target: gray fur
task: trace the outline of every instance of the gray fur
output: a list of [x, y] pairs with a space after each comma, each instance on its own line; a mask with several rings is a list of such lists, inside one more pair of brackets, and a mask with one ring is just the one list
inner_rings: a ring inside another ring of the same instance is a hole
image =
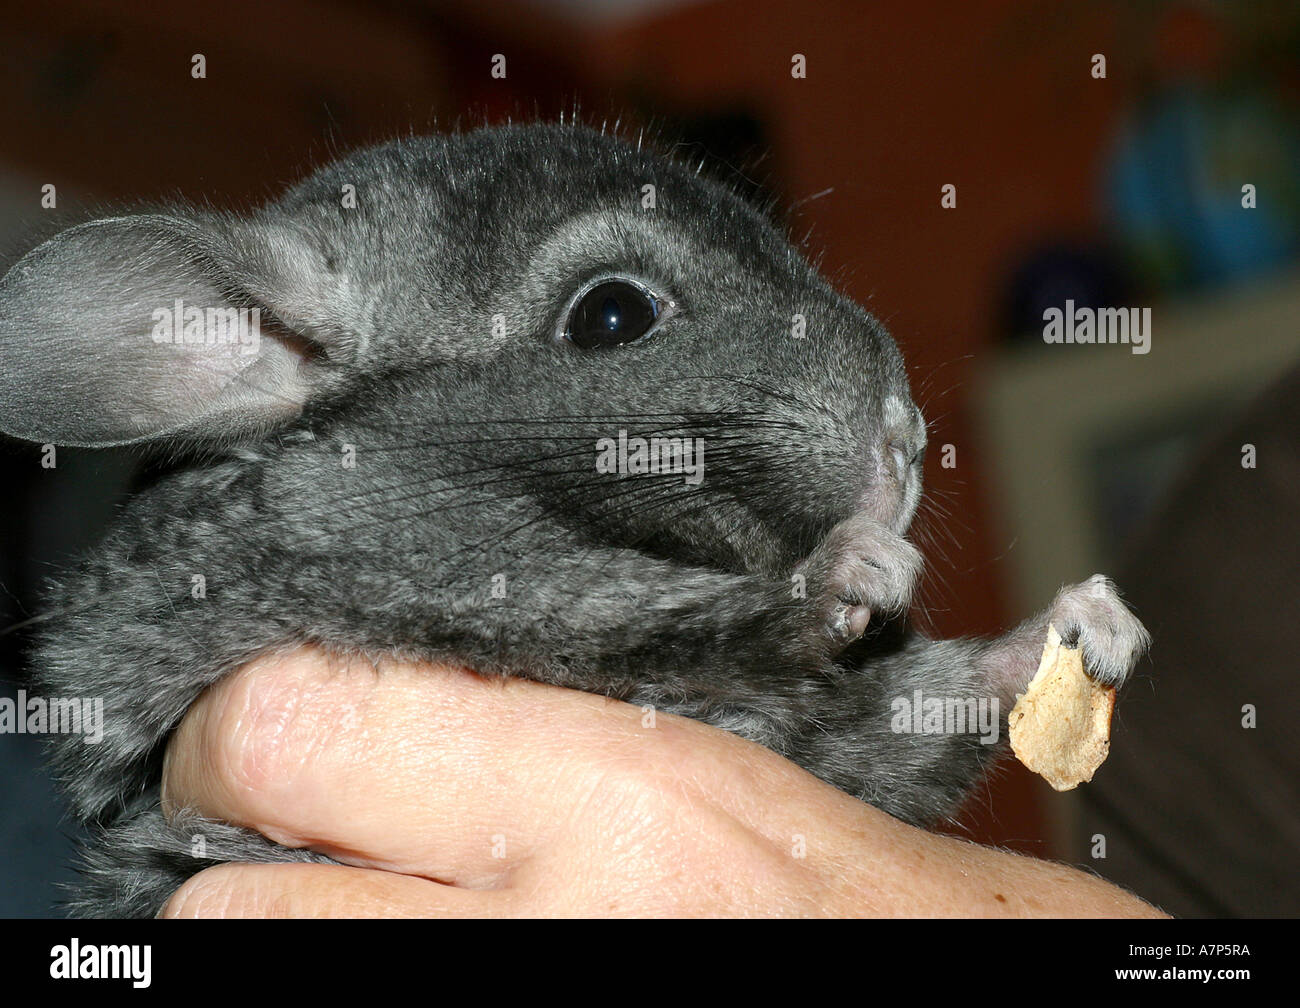
[[[1082, 642], [1092, 671], [1120, 684], [1146, 647], [1146, 634], [1105, 580], [1066, 589], [1049, 610], [998, 641], [925, 641], [904, 622], [921, 558], [904, 536], [919, 497], [924, 430], [897, 346], [876, 320], [831, 289], [764, 217], [722, 187], [667, 159], [579, 126], [538, 124], [395, 142], [338, 160], [248, 218], [188, 210], [75, 227], [32, 251], [0, 283], [0, 427], [17, 437], [77, 444], [141, 443], [194, 451], [188, 464], [134, 498], [80, 572], [58, 584], [36, 665], [49, 695], [104, 697], [105, 737], [98, 746], [56, 737], [51, 756], [79, 817], [106, 827], [86, 856], [87, 882], [73, 909], [82, 914], [153, 914], [186, 876], [221, 860], [313, 859], [234, 828], [190, 820], [164, 824], [156, 802], [162, 746], [199, 691], [255, 655], [313, 640], [338, 651], [448, 661], [595, 692], [701, 719], [762, 742], [836, 785], [914, 824], [949, 816], [1000, 750], [969, 735], [894, 734], [890, 701], [913, 695], [999, 698], [1004, 716], [1036, 666], [1047, 619]], [[555, 338], [558, 316], [581, 284], [604, 272], [633, 276], [679, 302], [680, 310], [644, 341], [587, 353]], [[271, 323], [252, 362], [216, 350], [184, 351], [149, 340], [148, 308], [180, 297], [260, 310]], [[670, 475], [614, 476], [595, 472], [595, 443], [620, 431], [704, 438], [707, 475], [698, 488]], [[642, 184], [657, 186], [657, 208], [641, 209]], [[340, 208], [341, 186], [356, 186], [357, 209]], [[791, 336], [794, 315], [807, 319], [806, 339]], [[206, 578], [206, 597], [192, 597], [192, 575]], [[505, 575], [506, 597], [493, 598], [493, 575]]]

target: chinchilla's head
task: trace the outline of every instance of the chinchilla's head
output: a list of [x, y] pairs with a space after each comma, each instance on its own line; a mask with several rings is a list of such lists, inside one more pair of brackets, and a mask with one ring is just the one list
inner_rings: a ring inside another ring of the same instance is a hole
[[835, 292], [756, 209], [691, 168], [583, 126], [533, 124], [398, 141], [336, 160], [251, 216], [184, 210], [105, 218], [75, 226], [32, 251], [0, 281], [0, 430], [24, 439], [72, 445], [189, 444], [275, 453], [285, 431], [381, 431], [386, 442], [429, 453], [428, 471], [451, 475], [433, 443], [471, 445], [483, 463], [523, 471], [550, 512], [597, 538], [728, 567], [777, 570], [799, 558], [837, 521], [863, 508], [900, 533], [908, 527], [919, 497], [925, 426], [912, 400], [900, 352], [881, 324]]

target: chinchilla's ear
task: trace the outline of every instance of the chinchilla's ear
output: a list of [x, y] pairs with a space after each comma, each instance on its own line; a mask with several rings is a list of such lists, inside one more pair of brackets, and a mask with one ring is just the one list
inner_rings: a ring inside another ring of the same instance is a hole
[[214, 217], [196, 218], [152, 214], [95, 220], [66, 230], [26, 255], [0, 281], [0, 430], [24, 440], [82, 446], [122, 445], [170, 437], [210, 442], [231, 442], [259, 435], [297, 416], [310, 397], [338, 382], [339, 370], [329, 365], [348, 361], [365, 337], [355, 324], [360, 315], [347, 300], [347, 285], [330, 274], [319, 251], [292, 227]]

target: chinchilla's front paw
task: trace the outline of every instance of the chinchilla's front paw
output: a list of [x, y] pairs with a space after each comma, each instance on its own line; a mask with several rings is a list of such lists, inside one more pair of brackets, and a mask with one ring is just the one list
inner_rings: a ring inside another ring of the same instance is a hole
[[1062, 588], [1046, 614], [1046, 621], [1055, 626], [1065, 646], [1082, 648], [1085, 668], [1092, 677], [1102, 684], [1118, 687], [1123, 684], [1150, 646], [1151, 638], [1144, 626], [1123, 603], [1113, 582], [1098, 573], [1082, 583]]
[[836, 525], [821, 544], [797, 569], [806, 577], [808, 600], [814, 609], [813, 618], [817, 630], [832, 652], [837, 652], [862, 636], [874, 615], [889, 616], [903, 612], [910, 601], [922, 567], [922, 556], [913, 545], [881, 523], [863, 514], [858, 514]]

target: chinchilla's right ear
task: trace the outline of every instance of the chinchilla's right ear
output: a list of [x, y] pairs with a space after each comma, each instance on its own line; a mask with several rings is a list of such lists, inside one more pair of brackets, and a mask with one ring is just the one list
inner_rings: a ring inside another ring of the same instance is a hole
[[230, 443], [261, 434], [297, 416], [311, 397], [336, 385], [368, 338], [366, 312], [307, 235], [291, 225], [209, 216], [195, 217], [149, 214], [94, 220], [64, 231], [27, 254], [0, 281], [0, 430], [24, 440], [82, 446], [111, 446], [171, 438]]

